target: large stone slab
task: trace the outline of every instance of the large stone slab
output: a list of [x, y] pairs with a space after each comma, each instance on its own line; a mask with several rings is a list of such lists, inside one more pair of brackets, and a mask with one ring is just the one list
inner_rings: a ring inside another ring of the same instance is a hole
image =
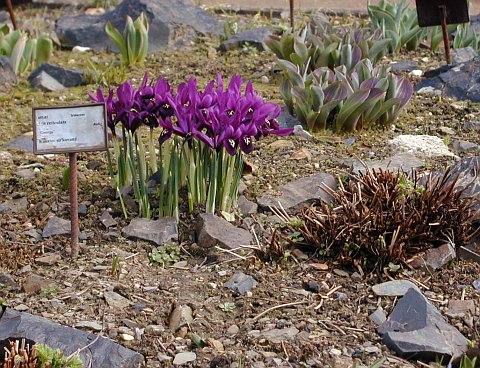
[[457, 156], [452, 153], [445, 144], [442, 139], [436, 136], [424, 135], [400, 135], [389, 141], [389, 145], [396, 150], [397, 153], [405, 152], [413, 154], [420, 158], [452, 157], [457, 158]]
[[83, 14], [78, 16], [66, 16], [59, 19], [56, 24], [56, 32], [62, 42], [62, 46], [73, 47], [78, 45], [100, 50], [106, 47], [114, 48], [104, 29], [106, 24], [109, 20], [115, 27], [123, 32], [127, 15], [135, 19], [143, 12], [147, 15], [149, 22], [149, 51], [156, 51], [173, 45], [186, 36], [191, 38], [196, 32], [204, 34], [214, 34], [219, 35], [223, 33], [223, 27], [218, 20], [201, 8], [194, 5], [190, 0], [125, 0], [116, 8], [99, 16]]
[[34, 89], [35, 88], [45, 91], [61, 91], [68, 88], [86, 84], [86, 80], [82, 71], [60, 67], [60, 66], [49, 63], [44, 63], [38, 67], [29, 75], [28, 79]]
[[436, 72], [434, 71], [428, 74], [426, 72], [426, 76], [431, 75], [431, 77], [425, 79], [415, 86], [415, 90], [417, 91], [425, 87], [432, 87], [443, 92], [447, 96], [456, 98], [462, 100], [468, 99], [474, 102], [480, 102], [480, 55], [471, 60], [457, 65], [443, 67]]
[[4, 148], [17, 149], [25, 151], [31, 153], [33, 153], [33, 134], [32, 132], [28, 132], [18, 137], [7, 143], [3, 146]]
[[355, 161], [352, 166], [352, 172], [356, 174], [359, 173], [365, 173], [367, 169], [375, 170], [376, 171], [381, 170], [385, 171], [387, 170], [395, 172], [399, 171], [408, 172], [421, 168], [424, 164], [424, 161], [419, 158], [415, 155], [407, 152], [403, 152], [391, 157], [381, 161]]
[[281, 190], [282, 194], [277, 197], [268, 195], [260, 197], [257, 201], [260, 206], [266, 208], [270, 206], [273, 207], [279, 207], [279, 203], [287, 212], [293, 212], [298, 210], [305, 205], [320, 200], [329, 203], [332, 201], [332, 197], [324, 187], [327, 187], [334, 191], [337, 186], [335, 176], [325, 173], [319, 173], [287, 183]]
[[[0, 341], [11, 337], [16, 338], [20, 338], [25, 337], [37, 343], [42, 343], [61, 350], [65, 355], [69, 355], [86, 346], [93, 342], [97, 337], [95, 334], [89, 333], [56, 323], [44, 318], [32, 315], [27, 313], [23, 313], [7, 308], [4, 312], [0, 319]], [[144, 359], [142, 355], [124, 347], [106, 338], [100, 337], [91, 345], [81, 351], [80, 355], [85, 367], [134, 368], [140, 367], [143, 363]]]
[[142, 218], [133, 218], [129, 225], [122, 229], [122, 233], [126, 238], [143, 240], [148, 241], [158, 246], [166, 245], [170, 243], [178, 241], [178, 226], [175, 218], [171, 217], [164, 217], [157, 220], [150, 220]]
[[383, 341], [388, 347], [396, 352], [400, 357], [408, 359], [417, 359], [429, 361], [433, 361], [443, 357], [443, 361], [449, 361], [452, 356], [455, 359], [463, 355], [468, 347], [468, 340], [454, 327], [448, 324], [441, 314], [418, 290], [411, 288], [407, 292], [398, 302], [389, 317], [377, 330], [383, 336]]
[[234, 249], [239, 247], [242, 245], [250, 245], [254, 239], [249, 231], [236, 227], [227, 221], [214, 215], [203, 213], [205, 214], [200, 214], [197, 221], [196, 230], [197, 241], [198, 245], [204, 248], [210, 248], [217, 246], [228, 249]]

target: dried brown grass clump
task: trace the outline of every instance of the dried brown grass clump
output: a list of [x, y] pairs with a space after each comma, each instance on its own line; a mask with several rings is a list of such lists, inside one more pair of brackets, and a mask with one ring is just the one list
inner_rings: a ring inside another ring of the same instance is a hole
[[365, 269], [373, 269], [382, 267], [390, 262], [398, 263], [404, 262], [414, 255], [429, 248], [451, 241], [459, 246], [469, 242], [480, 232], [474, 223], [477, 215], [473, 209], [478, 205], [478, 199], [462, 195], [464, 189], [457, 188], [458, 175], [452, 175], [449, 169], [442, 175], [424, 177], [422, 186], [416, 176], [410, 177], [401, 172], [367, 170], [365, 174], [351, 175], [347, 184], [343, 184], [339, 179], [339, 188], [332, 194], [334, 198], [333, 206], [322, 202], [319, 206], [311, 206], [298, 214], [305, 224], [300, 230], [306, 241], [318, 247], [321, 254], [333, 256], [341, 263], [358, 265]]

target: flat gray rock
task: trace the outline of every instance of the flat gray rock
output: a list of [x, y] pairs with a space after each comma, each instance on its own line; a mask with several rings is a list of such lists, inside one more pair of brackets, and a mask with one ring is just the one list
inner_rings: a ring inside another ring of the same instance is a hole
[[457, 156], [452, 153], [445, 144], [442, 139], [436, 136], [426, 135], [400, 135], [389, 141], [389, 145], [398, 153], [409, 153], [421, 158], [426, 159], [440, 157], [452, 157], [457, 158]]
[[[4, 312], [0, 319], [0, 340], [6, 339], [11, 337], [16, 338], [27, 338], [37, 343], [42, 343], [61, 350], [67, 356], [88, 345], [94, 341], [97, 337], [96, 335], [56, 323], [44, 318], [35, 316], [27, 313], [23, 313], [7, 308]], [[85, 367], [133, 368], [137, 368], [143, 364], [144, 359], [142, 355], [124, 347], [104, 337], [101, 337], [86, 349], [84, 349], [79, 353]]]
[[28, 205], [28, 201], [26, 197], [19, 197], [21, 198], [17, 198], [9, 200], [8, 200], [0, 205], [0, 213], [14, 213], [12, 214], [20, 213], [24, 213], [27, 211]]
[[234, 249], [239, 247], [242, 245], [250, 245], [254, 239], [249, 231], [236, 227], [227, 221], [221, 218], [211, 214], [204, 213], [199, 215], [196, 226], [196, 230], [197, 242], [200, 247], [207, 248], [211, 248], [217, 246], [228, 249]]
[[32, 133], [28, 133], [20, 136], [7, 143], [3, 146], [4, 148], [17, 149], [25, 151], [31, 153], [33, 153], [33, 137]]
[[239, 209], [241, 214], [245, 216], [257, 213], [258, 207], [256, 203], [249, 200], [244, 196], [242, 194], [238, 199], [238, 207]]
[[118, 225], [117, 222], [111, 215], [108, 211], [104, 211], [99, 217], [99, 219], [106, 228], [114, 227]]
[[176, 220], [174, 217], [164, 217], [157, 220], [150, 220], [142, 218], [133, 218], [129, 225], [122, 229], [122, 235], [130, 239], [138, 239], [148, 241], [158, 246], [166, 245], [178, 241], [178, 228]]
[[57, 235], [67, 235], [71, 233], [71, 224], [70, 220], [66, 220], [53, 215], [48, 221], [42, 233], [42, 237], [45, 238]]
[[16, 81], [16, 76], [14, 71], [12, 68], [10, 61], [8, 57], [2, 55], [1, 57], [0, 55], [0, 85], [11, 84], [15, 83]]
[[418, 287], [412, 282], [408, 280], [392, 280], [372, 286], [372, 291], [378, 296], [388, 296], [392, 297], [399, 296], [404, 296], [410, 288], [414, 288], [414, 289], [418, 290]]
[[378, 171], [378, 170], [398, 172], [397, 171], [409, 172], [423, 167], [424, 161], [419, 158], [413, 154], [404, 152], [388, 158], [384, 160], [380, 161], [355, 161], [352, 166], [352, 172], [355, 174], [361, 173], [365, 173], [367, 169]]
[[440, 246], [440, 247], [428, 249], [425, 253], [415, 258], [410, 264], [412, 267], [432, 271], [437, 270], [456, 258], [456, 250], [453, 244], [447, 243]]
[[452, 64], [460, 64], [471, 61], [472, 60], [476, 57], [478, 56], [478, 52], [473, 49], [471, 46], [464, 48], [452, 48], [451, 50]]
[[97, 16], [84, 14], [76, 16], [64, 16], [57, 21], [55, 30], [64, 47], [84, 46], [99, 50], [106, 48], [113, 48], [113, 44], [108, 37], [105, 31], [105, 26], [108, 20], [123, 33], [127, 15], [134, 20], [143, 12], [147, 15], [149, 22], [149, 51], [153, 52], [177, 44], [185, 43], [185, 37], [194, 38], [196, 33], [222, 35], [223, 27], [216, 18], [198, 6], [194, 5], [192, 1], [184, 0], [125, 0], [113, 10]]
[[282, 343], [282, 342], [294, 339], [295, 337], [299, 332], [298, 328], [292, 327], [288, 327], [290, 328], [277, 329], [273, 329], [265, 331], [264, 331], [259, 335], [262, 337], [273, 343]]
[[233, 291], [243, 295], [257, 285], [257, 281], [251, 276], [245, 274], [241, 272], [236, 272], [224, 285], [225, 287]]
[[196, 353], [192, 352], [181, 352], [177, 354], [176, 354], [174, 359], [173, 361], [173, 365], [183, 365], [187, 363], [192, 362], [196, 360]]
[[454, 327], [448, 324], [441, 314], [418, 290], [411, 288], [398, 302], [387, 320], [376, 330], [382, 335], [384, 343], [401, 357], [407, 359], [416, 359], [430, 361], [441, 358], [445, 361], [449, 361], [452, 356], [455, 359], [461, 357], [467, 349], [468, 345], [468, 340]]
[[111, 291], [105, 291], [104, 293], [104, 297], [107, 303], [111, 308], [118, 309], [123, 309], [133, 304], [133, 302], [119, 294], [115, 292]]
[[86, 80], [82, 71], [72, 69], [64, 68], [60, 66], [49, 63], [43, 63], [38, 67], [29, 75], [28, 79], [33, 88], [40, 89], [44, 91], [61, 91], [68, 88], [86, 84]]
[[329, 203], [333, 200], [331, 196], [325, 189], [325, 186], [335, 191], [337, 185], [335, 177], [332, 175], [324, 173], [319, 173], [287, 183], [281, 190], [282, 194], [277, 197], [266, 195], [257, 199], [258, 205], [265, 208], [272, 207], [279, 207], [279, 202], [287, 212], [297, 211], [303, 206], [320, 200]]
[[222, 42], [220, 45], [220, 50], [225, 51], [236, 49], [240, 48], [247, 44], [256, 47], [258, 50], [263, 51], [268, 49], [264, 42], [267, 38], [275, 33], [274, 29], [266, 27], [262, 27], [260, 28], [255, 28], [240, 32], [235, 34], [227, 40]]

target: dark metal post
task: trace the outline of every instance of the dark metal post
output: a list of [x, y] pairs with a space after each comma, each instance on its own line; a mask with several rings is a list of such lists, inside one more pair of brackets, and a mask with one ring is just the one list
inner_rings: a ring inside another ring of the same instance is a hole
[[290, 22], [292, 31], [293, 33], [294, 27], [294, 0], [290, 0]]
[[6, 0], [6, 3], [9, 14], [14, 28], [14, 30], [16, 30], [18, 29], [15, 16], [13, 9], [13, 8], [11, 0]]
[[441, 24], [443, 36], [445, 52], [446, 61], [447, 65], [451, 64], [450, 46], [450, 42], [449, 37], [447, 26], [447, 10], [445, 5], [439, 5], [439, 7], [441, 15]]
[[78, 209], [78, 200], [77, 177], [77, 153], [70, 153], [69, 156], [70, 178], [69, 182], [70, 196], [70, 205], [71, 227], [71, 257], [74, 258], [78, 256], [79, 251], [78, 236], [79, 238]]

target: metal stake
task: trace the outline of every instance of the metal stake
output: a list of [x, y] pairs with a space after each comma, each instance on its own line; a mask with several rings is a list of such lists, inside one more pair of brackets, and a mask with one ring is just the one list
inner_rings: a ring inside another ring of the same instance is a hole
[[70, 206], [71, 228], [71, 257], [74, 258], [78, 256], [79, 250], [78, 239], [79, 235], [78, 212], [78, 200], [77, 177], [77, 153], [70, 153], [69, 156], [70, 178], [69, 182]]
[[6, 3], [9, 14], [14, 28], [14, 30], [16, 30], [18, 29], [15, 16], [13, 9], [13, 8], [11, 0], [6, 0]]
[[439, 5], [439, 7], [441, 14], [441, 24], [443, 36], [445, 52], [445, 56], [447, 65], [451, 64], [450, 46], [450, 42], [449, 37], [447, 26], [447, 10], [445, 5]]
[[292, 31], [293, 33], [294, 27], [294, 0], [290, 0], [290, 22]]

